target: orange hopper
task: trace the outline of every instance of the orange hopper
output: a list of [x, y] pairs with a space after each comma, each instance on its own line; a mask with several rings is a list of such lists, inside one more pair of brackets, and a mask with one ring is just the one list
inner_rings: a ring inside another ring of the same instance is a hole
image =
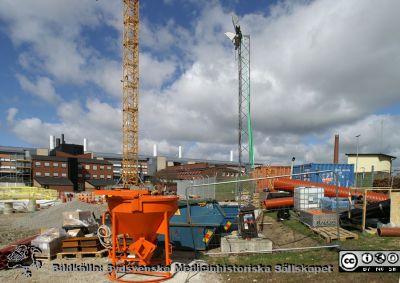
[[[160, 277], [155, 279], [146, 282], [155, 282], [165, 280], [172, 276], [170, 272], [164, 272], [134, 271], [133, 268], [125, 268], [125, 273], [121, 276], [114, 270], [123, 266], [133, 267], [136, 266], [145, 266], [157, 264], [168, 265], [172, 264], [171, 255], [171, 247], [169, 241], [169, 221], [177, 209], [178, 196], [164, 196], [152, 195], [146, 190], [100, 190], [95, 192], [98, 195], [105, 195], [108, 206], [108, 212], [111, 217], [111, 246], [109, 249], [109, 257], [112, 263], [114, 269], [109, 275], [110, 279], [123, 282], [133, 282], [120, 278], [128, 273], [142, 274]], [[164, 235], [165, 241], [165, 259], [153, 259], [152, 257], [157, 245], [157, 237], [159, 234]], [[103, 224], [105, 224], [105, 215], [103, 215]]]

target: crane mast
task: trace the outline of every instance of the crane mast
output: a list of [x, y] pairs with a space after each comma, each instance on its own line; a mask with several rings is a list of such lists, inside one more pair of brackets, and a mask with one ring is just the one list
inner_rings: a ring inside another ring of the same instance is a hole
[[122, 98], [122, 115], [123, 119], [122, 130], [122, 152], [123, 156], [122, 161], [122, 179], [124, 187], [129, 187], [139, 183], [138, 167], [139, 141], [138, 135], [139, 121], [139, 105], [138, 101], [139, 97], [139, 0], [123, 0], [123, 42], [122, 67], [123, 71], [122, 86], [123, 93]]

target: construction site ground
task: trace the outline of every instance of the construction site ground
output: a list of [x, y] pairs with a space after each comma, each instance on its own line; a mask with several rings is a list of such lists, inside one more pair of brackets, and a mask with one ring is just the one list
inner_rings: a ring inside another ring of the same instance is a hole
[[[210, 264], [239, 265], [255, 265], [259, 264], [275, 266], [277, 264], [282, 264], [286, 263], [293, 264], [322, 265], [332, 264], [334, 267], [334, 272], [330, 273], [278, 273], [274, 272], [268, 273], [225, 273], [221, 274], [223, 282], [237, 283], [250, 282], [319, 282], [378, 282], [376, 283], [391, 282], [396, 283], [400, 282], [399, 273], [340, 273], [338, 270], [338, 251], [335, 249], [318, 249], [314, 250], [300, 250], [279, 252], [275, 252], [271, 254], [265, 254], [251, 255], [207, 257], [206, 259]], [[326, 242], [299, 221], [294, 213], [291, 214], [291, 219], [281, 222], [277, 221], [275, 212], [265, 213], [263, 224], [263, 234], [273, 241], [273, 249], [284, 249], [327, 245]], [[398, 250], [400, 246], [400, 238], [396, 237], [380, 237], [352, 230], [359, 235], [359, 240], [348, 240], [341, 242], [342, 249], [349, 250]]]
[[[87, 204], [76, 201], [59, 205], [33, 213], [26, 213], [0, 214], [0, 249], [21, 239], [40, 233], [41, 229], [37, 228], [39, 224], [47, 228], [52, 227], [62, 227], [62, 212], [75, 209], [90, 210], [98, 217], [101, 211], [106, 209], [106, 205], [99, 205]], [[64, 282], [99, 282], [112, 282], [106, 276], [104, 272], [54, 272], [52, 269], [53, 264], [62, 264], [66, 263], [71, 264], [93, 264], [107, 266], [108, 262], [108, 258], [85, 257], [82, 260], [71, 258], [61, 260], [55, 259], [49, 261], [44, 259], [43, 266], [39, 269], [32, 269], [32, 278], [27, 278], [22, 274], [22, 269], [0, 270], [0, 282], [43, 282], [47, 283]], [[214, 273], [179, 272], [167, 282], [185, 282], [189, 278], [191, 282], [222, 282], [221, 275]], [[193, 261], [194, 256], [193, 252], [184, 252], [181, 251], [173, 253], [174, 261], [187, 264]], [[124, 279], [134, 279], [131, 275]], [[135, 280], [145, 279], [139, 277]], [[47, 218], [47, 220], [41, 219], [43, 217]]]
[[[338, 254], [337, 250], [320, 249], [320, 250], [281, 252], [269, 254], [230, 256], [200, 256], [200, 259], [204, 260], [211, 264], [218, 264], [241, 265], [256, 264], [272, 265], [285, 263], [319, 265], [331, 264], [335, 267], [333, 273], [255, 273], [212, 273], [178, 272], [170, 282], [267, 282], [318, 282], [399, 282], [399, 274], [375, 273], [338, 273]], [[84, 281], [91, 282], [110, 282], [103, 272], [54, 272], [51, 268], [53, 263], [81, 263], [106, 265], [108, 261], [107, 257], [102, 258], [85, 258], [81, 260], [71, 259], [44, 261], [44, 266], [38, 270], [32, 269], [32, 277], [28, 279], [23, 276], [20, 269], [0, 271], [0, 282], [80, 282]], [[280, 222], [276, 221], [276, 213], [267, 213], [264, 218], [263, 234], [273, 241], [273, 248], [295, 248], [322, 245], [327, 244], [293, 216], [290, 220]], [[8, 215], [0, 215], [0, 246], [2, 247], [15, 241], [40, 232], [40, 229], [33, 229], [28, 226], [23, 227], [16, 227], [14, 223], [24, 223], [24, 216], [31, 220], [33, 215], [26, 213], [15, 213]], [[349, 240], [342, 242], [342, 249], [365, 250], [397, 250], [400, 246], [400, 238], [382, 238], [357, 232], [360, 240]], [[185, 263], [191, 262], [194, 258], [194, 252], [174, 252], [174, 260]]]

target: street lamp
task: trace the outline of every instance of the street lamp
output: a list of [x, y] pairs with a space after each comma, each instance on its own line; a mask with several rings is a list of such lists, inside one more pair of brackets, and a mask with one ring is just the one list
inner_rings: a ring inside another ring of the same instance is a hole
[[359, 138], [361, 135], [359, 134], [355, 136], [357, 140], [356, 158], [356, 164], [355, 175], [356, 173], [355, 178], [355, 184], [357, 188], [358, 186], [357, 180], [358, 172], [358, 163], [359, 147]]
[[290, 179], [292, 179], [293, 171], [294, 164], [295, 158], [296, 157], [292, 157], [291, 164]]

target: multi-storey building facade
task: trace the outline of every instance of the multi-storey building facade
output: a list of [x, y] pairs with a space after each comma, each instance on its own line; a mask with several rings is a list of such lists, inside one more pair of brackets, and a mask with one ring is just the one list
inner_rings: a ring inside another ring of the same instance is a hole
[[32, 172], [33, 178], [38, 177], [63, 177], [67, 178], [69, 176], [68, 159], [64, 157], [48, 156], [43, 156], [33, 155], [32, 158]]

